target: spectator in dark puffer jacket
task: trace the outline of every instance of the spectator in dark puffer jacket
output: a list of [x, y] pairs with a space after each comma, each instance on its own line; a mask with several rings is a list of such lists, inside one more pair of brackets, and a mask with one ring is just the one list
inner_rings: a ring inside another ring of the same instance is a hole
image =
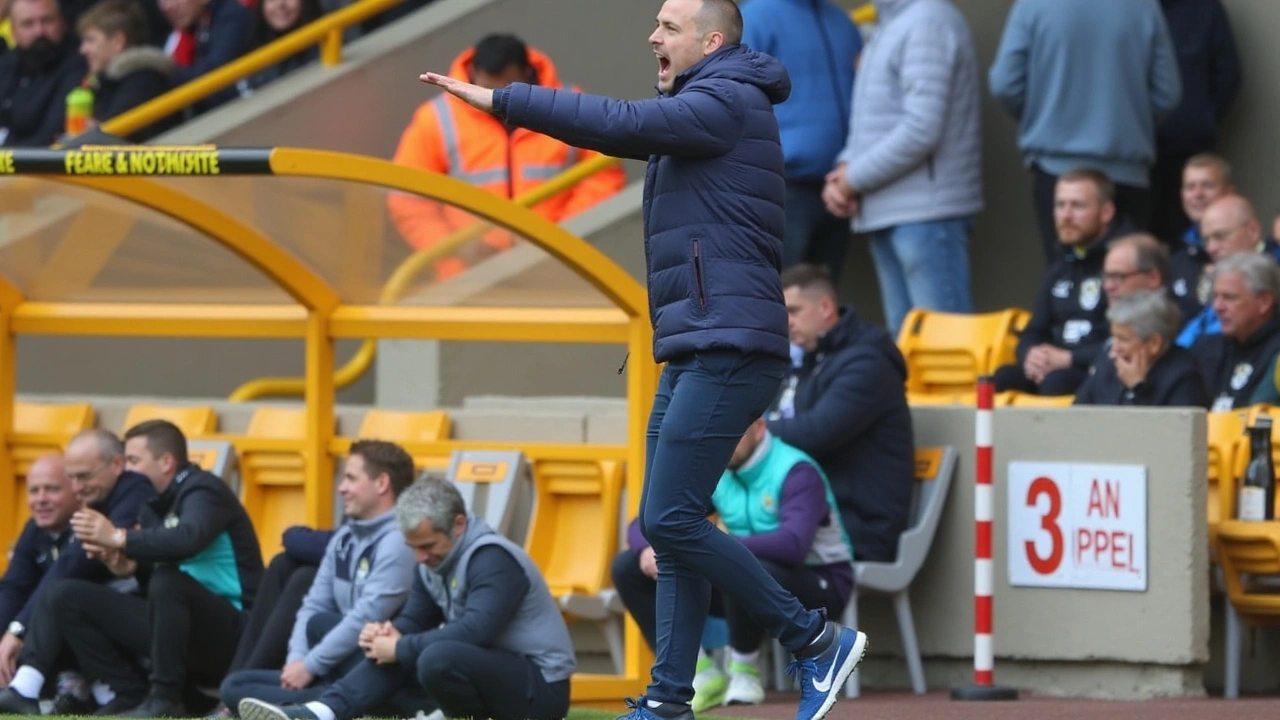
[[889, 332], [861, 321], [851, 306], [839, 306], [833, 283], [822, 268], [802, 264], [783, 272], [782, 282], [789, 312], [792, 341], [805, 351], [800, 365], [786, 383], [773, 411], [767, 416], [769, 432], [813, 457], [828, 476], [844, 526], [851, 537], [856, 561], [895, 562], [899, 538], [906, 527], [914, 484], [914, 444], [912, 420], [906, 397], [907, 364]]

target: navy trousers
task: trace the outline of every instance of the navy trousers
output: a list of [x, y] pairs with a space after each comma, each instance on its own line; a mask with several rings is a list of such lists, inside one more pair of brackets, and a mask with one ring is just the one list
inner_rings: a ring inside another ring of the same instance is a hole
[[655, 550], [658, 568], [656, 614], [657, 649], [646, 698], [658, 702], [689, 703], [693, 697], [692, 681], [713, 585], [769, 634], [794, 653], [818, 636], [826, 620], [823, 612], [808, 609], [778, 584], [746, 547], [717, 528], [708, 519], [712, 495], [737, 444], [750, 424], [762, 415], [776, 395], [790, 362], [784, 358], [727, 350], [695, 352], [669, 360], [661, 375], [648, 426], [646, 475], [639, 513], [642, 531]]

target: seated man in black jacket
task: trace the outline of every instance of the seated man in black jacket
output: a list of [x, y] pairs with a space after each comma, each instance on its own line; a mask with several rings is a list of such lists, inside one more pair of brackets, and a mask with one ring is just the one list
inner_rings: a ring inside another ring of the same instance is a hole
[[66, 95], [85, 78], [86, 65], [75, 49], [73, 38], [69, 35], [56, 0], [14, 0], [10, 10], [16, 49], [0, 55], [0, 147], [37, 147], [52, 145], [65, 130]]
[[[222, 680], [236, 648], [245, 612], [251, 609], [263, 571], [260, 547], [251, 521], [229, 485], [188, 460], [186, 439], [178, 428], [165, 420], [143, 422], [126, 432], [126, 465], [148, 477], [159, 494], [141, 510], [138, 529], [118, 530], [101, 514], [85, 510], [73, 517], [72, 528], [89, 553], [100, 558], [118, 576], [136, 575], [144, 596], [105, 591], [101, 586], [70, 580], [59, 584], [52, 604], [85, 678], [107, 685], [113, 695], [100, 712], [125, 717], [184, 717], [186, 712], [182, 698], [188, 683], [213, 686]], [[149, 677], [139, 669], [144, 658], [149, 664]]]
[[[35, 460], [28, 471], [25, 484], [30, 517], [25, 524], [12, 551], [6, 571], [0, 579], [0, 628], [5, 629], [0, 641], [0, 687], [8, 687], [13, 679], [18, 655], [24, 646], [29, 620], [34, 608], [37, 591], [42, 580], [56, 563], [71, 536], [69, 524], [72, 514], [81, 506], [66, 476], [62, 456], [48, 455]], [[0, 692], [0, 704], [13, 691]]]
[[840, 306], [830, 277], [823, 267], [805, 264], [786, 269], [781, 278], [789, 319], [790, 341], [805, 351], [800, 366], [784, 381], [781, 396], [766, 416], [768, 432], [811, 456], [827, 474], [857, 561], [894, 562], [899, 537], [906, 527], [914, 484], [914, 445], [911, 416], [906, 397], [906, 363], [889, 332], [861, 322], [851, 306]]
[[[32, 599], [35, 605], [29, 614], [26, 641], [17, 659], [18, 671], [8, 690], [0, 695], [0, 712], [35, 715], [39, 710], [37, 701], [49, 678], [72, 665], [61, 626], [52, 605], [59, 593], [58, 584], [73, 579], [128, 592], [135, 583], [116, 582], [112, 572], [98, 560], [88, 557], [83, 546], [72, 537], [57, 556], [57, 562], [43, 578]], [[133, 528], [143, 506], [155, 496], [154, 489], [146, 476], [125, 469], [122, 443], [116, 435], [104, 429], [94, 428], [79, 433], [68, 443], [65, 456], [65, 472], [78, 501], [76, 509], [86, 508], [105, 517], [113, 528]], [[76, 686], [61, 689], [54, 705], [59, 714], [81, 714], [90, 709], [88, 687]]]
[[1031, 319], [1021, 333], [1017, 347], [1017, 364], [1003, 365], [994, 372], [995, 390], [999, 392], [1010, 390], [1050, 396], [1073, 395], [1086, 378], [1089, 369], [1108, 335], [1109, 327], [1106, 319], [1107, 301], [1103, 288], [1103, 266], [1109, 240], [1128, 232], [1127, 223], [1117, 217], [1114, 201], [1116, 185], [1104, 174], [1090, 168], [1066, 172], [1058, 178], [1055, 193], [1054, 217], [1063, 254], [1047, 271], [1035, 301]]
[[1215, 262], [1213, 308], [1221, 323], [1221, 334], [1201, 336], [1190, 349], [1196, 358], [1212, 402], [1211, 411], [1221, 411], [1248, 406], [1255, 390], [1265, 379], [1265, 370], [1280, 351], [1280, 317], [1277, 313], [1277, 300], [1280, 296], [1280, 269], [1270, 255], [1256, 253], [1237, 253]]
[[1165, 289], [1138, 291], [1112, 299], [1108, 312], [1112, 338], [1105, 356], [1101, 355], [1090, 369], [1090, 375], [1077, 393], [1073, 404], [1080, 405], [1190, 406], [1207, 408], [1209, 404], [1203, 380], [1194, 359], [1189, 352], [1174, 343], [1180, 324], [1180, 311]]

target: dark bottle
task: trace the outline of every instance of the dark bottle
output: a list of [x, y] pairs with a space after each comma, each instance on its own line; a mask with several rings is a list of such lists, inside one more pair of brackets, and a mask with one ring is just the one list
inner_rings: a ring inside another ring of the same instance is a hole
[[1251, 447], [1250, 460], [1246, 468], [1239, 494], [1237, 518], [1241, 520], [1254, 521], [1274, 520], [1275, 502], [1275, 476], [1271, 448], [1271, 418], [1265, 414], [1259, 416], [1252, 427], [1248, 429]]

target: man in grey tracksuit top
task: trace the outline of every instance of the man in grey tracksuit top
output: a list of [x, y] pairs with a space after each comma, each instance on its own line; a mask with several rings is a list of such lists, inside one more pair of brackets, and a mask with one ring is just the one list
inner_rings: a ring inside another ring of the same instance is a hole
[[[392, 622], [367, 625], [360, 633], [360, 644], [367, 658], [313, 703], [278, 706], [257, 698], [240, 701], [239, 712], [247, 720], [346, 720], [376, 712], [408, 689], [425, 690], [431, 699], [418, 707], [424, 710], [434, 703], [446, 718], [489, 718], [493, 720], [557, 720], [564, 717], [569, 707], [569, 680], [577, 665], [566, 624], [538, 568], [522, 548], [494, 531], [483, 520], [468, 514], [457, 488], [447, 482], [425, 478], [406, 490], [397, 504], [397, 524], [420, 565], [405, 608]], [[399, 701], [400, 714], [413, 713]]]
[[286, 665], [280, 670], [249, 669], [230, 674], [222, 683], [221, 702], [233, 713], [241, 699], [252, 696], [279, 702], [298, 702], [315, 699], [363, 659], [356, 638], [367, 624], [389, 620], [403, 607], [414, 579], [415, 559], [394, 522], [397, 497], [414, 481], [413, 459], [399, 446], [386, 441], [359, 440], [352, 444], [338, 492], [343, 496], [346, 521], [328, 543], [321, 565], [296, 617], [289, 643]]
[[1033, 200], [1046, 261], [1051, 265], [1061, 253], [1053, 215], [1054, 191], [1057, 177], [1075, 168], [1091, 168], [1104, 172], [1116, 185], [1116, 210], [1141, 230], [1147, 226], [1149, 171], [1156, 158], [1156, 124], [1177, 107], [1181, 97], [1181, 81], [1176, 55], [1158, 0], [1016, 0], [1009, 13], [997, 53], [989, 72], [990, 93], [1019, 124], [1018, 147], [1033, 175]]
[[874, 0], [881, 27], [864, 48], [855, 83], [849, 136], [836, 168], [828, 174], [824, 195], [829, 211], [853, 219], [854, 232], [868, 233], [888, 328], [895, 336], [905, 315], [914, 307], [950, 312], [972, 312], [967, 241], [972, 218], [983, 209], [979, 72], [971, 33], [967, 22], [950, 0]]

